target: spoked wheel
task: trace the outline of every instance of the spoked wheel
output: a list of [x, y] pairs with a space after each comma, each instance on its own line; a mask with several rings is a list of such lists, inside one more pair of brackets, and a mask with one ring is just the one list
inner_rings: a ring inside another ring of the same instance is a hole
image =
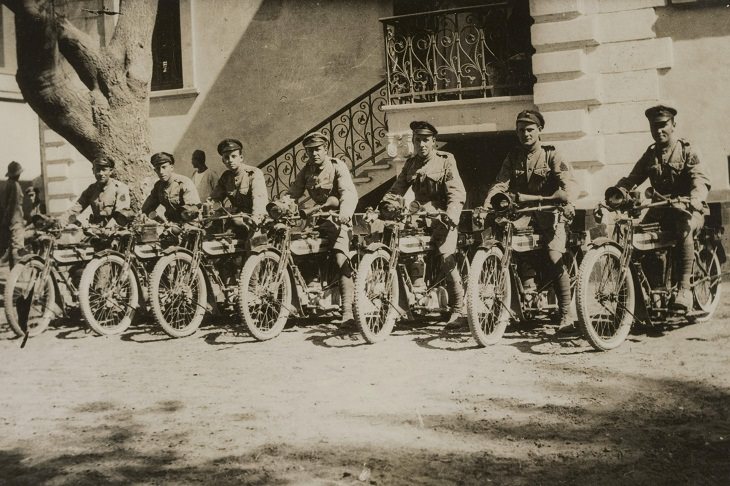
[[291, 282], [287, 270], [280, 277], [277, 273], [280, 257], [276, 253], [268, 251], [248, 258], [242, 269], [239, 284], [239, 312], [246, 327], [255, 339], [262, 341], [271, 339], [279, 335], [285, 326], [292, 306], [292, 293]]
[[396, 308], [399, 296], [398, 280], [395, 269], [389, 268], [390, 255], [385, 251], [381, 249], [374, 252], [363, 255], [358, 268], [354, 291], [355, 295], [353, 309], [355, 319], [365, 340], [372, 344], [384, 340], [392, 331], [396, 320], [399, 314]]
[[501, 249], [494, 247], [487, 250], [478, 250], [473, 259], [467, 287], [467, 314], [470, 330], [476, 341], [482, 346], [487, 346], [495, 344], [500, 341], [504, 333], [510, 317], [509, 309], [511, 302], [511, 283], [508, 271], [504, 268], [502, 260], [503, 254]]
[[107, 255], [100, 258], [93, 258], [83, 271], [79, 285], [79, 302], [82, 313], [91, 328], [99, 335], [113, 335], [122, 333], [130, 327], [136, 309], [138, 305], [139, 291], [134, 273], [129, 267], [124, 272], [124, 259], [117, 255]]
[[192, 258], [188, 253], [176, 252], [161, 258], [154, 267], [150, 277], [150, 301], [155, 319], [165, 332], [172, 337], [184, 337], [193, 334], [199, 327], [205, 314], [207, 294], [205, 279], [201, 267], [192, 267]]
[[703, 312], [701, 315], [692, 317], [692, 321], [697, 322], [703, 322], [709, 319], [716, 309], [720, 301], [721, 290], [722, 288], [720, 263], [716, 254], [707, 250], [695, 252], [695, 258], [693, 263], [692, 278], [692, 288], [695, 300], [699, 309]]
[[16, 335], [20, 337], [25, 335], [19, 323], [17, 306], [20, 298], [28, 298], [32, 289], [33, 293], [27, 323], [28, 336], [33, 337], [45, 331], [54, 317], [54, 307], [56, 295], [53, 278], [50, 274], [44, 283], [39, 280], [44, 264], [36, 260], [30, 260], [24, 263], [19, 263], [10, 271], [5, 285], [4, 300], [5, 313], [9, 324]]
[[628, 269], [623, 272], [623, 279], [620, 264], [621, 254], [620, 249], [607, 245], [587, 251], [580, 266], [576, 291], [577, 295], [576, 303], [580, 326], [586, 338], [595, 349], [603, 351], [614, 349], [624, 342], [630, 331], [635, 307], [635, 292], [633, 280]]

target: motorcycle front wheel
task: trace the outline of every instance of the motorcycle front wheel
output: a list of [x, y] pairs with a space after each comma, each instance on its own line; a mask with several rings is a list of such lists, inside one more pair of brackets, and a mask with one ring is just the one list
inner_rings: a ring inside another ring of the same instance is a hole
[[367, 342], [373, 344], [384, 340], [392, 331], [398, 316], [398, 311], [395, 307], [399, 298], [399, 289], [397, 276], [394, 268], [389, 268], [390, 255], [384, 250], [380, 249], [374, 252], [363, 255], [357, 270], [357, 275], [355, 280], [353, 310], [355, 319], [364, 338]]
[[501, 340], [510, 319], [511, 291], [511, 284], [510, 277], [503, 264], [503, 253], [501, 249], [494, 247], [487, 250], [482, 249], [477, 251], [471, 263], [471, 269], [467, 286], [467, 318], [472, 335], [479, 344], [484, 347], [496, 344]]
[[53, 278], [50, 274], [45, 282], [39, 281], [44, 265], [39, 260], [29, 260], [15, 265], [8, 275], [5, 285], [4, 298], [4, 307], [7, 320], [14, 333], [21, 338], [25, 335], [19, 322], [17, 306], [20, 298], [27, 298], [32, 288], [33, 294], [27, 321], [27, 329], [29, 337], [37, 336], [45, 331], [54, 317], [54, 308], [56, 293]]
[[579, 324], [585, 337], [596, 350], [605, 351], [614, 349], [624, 342], [630, 331], [635, 310], [635, 294], [634, 283], [629, 269], [620, 269], [621, 251], [614, 246], [607, 245], [587, 250], [579, 269], [576, 291], [576, 302]]
[[202, 269], [198, 265], [193, 269], [192, 258], [188, 253], [176, 252], [161, 258], [153, 268], [150, 278], [150, 302], [155, 320], [169, 336], [177, 338], [189, 336], [196, 332], [202, 321], [206, 310], [207, 294], [206, 284]]
[[273, 252], [268, 251], [260, 254], [250, 256], [245, 263], [241, 272], [239, 284], [239, 313], [249, 333], [257, 340], [264, 341], [277, 337], [285, 327], [292, 307], [292, 289], [288, 271], [278, 279], [277, 271], [279, 264], [280, 256]]
[[92, 259], [83, 271], [79, 285], [79, 304], [83, 316], [93, 331], [100, 335], [114, 335], [119, 334], [127, 330], [131, 324], [138, 304], [139, 292], [135, 276], [130, 267], [124, 272], [124, 259], [117, 255], [107, 255], [103, 257]]

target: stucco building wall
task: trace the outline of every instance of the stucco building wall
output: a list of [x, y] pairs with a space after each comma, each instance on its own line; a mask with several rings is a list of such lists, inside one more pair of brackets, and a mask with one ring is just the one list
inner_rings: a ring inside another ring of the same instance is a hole
[[215, 147], [221, 139], [228, 137], [240, 138], [244, 143], [247, 163], [258, 164], [356, 97], [374, 86], [384, 75], [383, 37], [378, 18], [392, 13], [392, 2], [384, 0], [363, 2], [355, 0], [272, 0], [245, 2], [234, 0], [215, 0], [216, 9], [206, 8], [208, 1], [192, 0], [191, 14], [195, 85], [197, 96], [153, 97], [151, 104], [152, 149], [171, 151], [180, 162], [178, 170], [188, 175], [192, 170], [189, 164], [190, 153], [197, 148], [205, 150], [211, 166], [223, 169]]

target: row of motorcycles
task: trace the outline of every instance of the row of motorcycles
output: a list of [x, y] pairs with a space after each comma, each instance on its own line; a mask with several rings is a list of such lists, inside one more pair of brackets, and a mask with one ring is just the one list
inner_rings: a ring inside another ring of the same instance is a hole
[[[164, 332], [175, 338], [195, 334], [206, 314], [213, 313], [241, 323], [256, 340], [268, 340], [280, 335], [289, 318], [323, 315], [340, 309], [339, 270], [330, 247], [341, 227], [334, 212], [323, 207], [305, 211], [279, 200], [267, 205], [268, 216], [262, 220], [207, 207], [185, 212], [184, 224], [161, 223], [115, 215], [116, 227], [61, 226], [54, 220], [38, 217], [32, 251], [12, 269], [5, 284], [5, 313], [15, 334], [26, 338], [42, 333], [53, 320], [79, 310], [93, 332], [102, 335], [118, 335], [128, 329], [140, 309], [152, 315]], [[601, 204], [597, 211], [613, 213], [613, 223], [602, 227], [606, 235], [590, 239], [589, 233], [571, 232], [563, 264], [569, 273], [581, 334], [598, 350], [614, 349], [625, 340], [633, 324], [659, 324], [678, 317], [698, 322], [709, 319], [718, 305], [721, 288], [721, 265], [726, 259], [720, 240], [723, 228], [704, 226], [695, 241], [695, 257], [692, 280], [693, 308], [681, 315], [670, 306], [678, 288], [673, 254], [678, 242], [655, 224], [640, 224], [640, 214], [647, 208], [681, 208], [688, 202], [647, 191], [645, 201], [636, 193], [609, 205]], [[466, 313], [471, 334], [482, 347], [500, 342], [508, 323], [554, 318], [559, 309], [550, 277], [539, 275], [542, 238], [532, 227], [516, 224], [526, 215], [544, 211], [562, 211], [562, 204], [517, 203], [508, 194], [495, 195], [489, 208], [462, 211], [455, 259], [465, 286]], [[432, 232], [447, 229], [443, 212], [428, 210], [418, 204], [401, 202], [386, 212], [375, 208], [355, 215], [350, 258], [355, 284], [354, 316], [360, 332], [367, 343], [376, 343], [391, 334], [397, 321], [443, 313], [449, 308], [448, 296], [431, 241]], [[530, 258], [538, 271], [537, 287], [525, 287], [519, 265]]]

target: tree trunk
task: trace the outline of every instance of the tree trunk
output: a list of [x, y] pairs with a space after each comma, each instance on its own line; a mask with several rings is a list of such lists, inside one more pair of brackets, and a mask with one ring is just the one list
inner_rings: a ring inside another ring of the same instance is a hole
[[133, 207], [140, 207], [142, 198], [142, 181], [153, 174], [149, 161], [149, 96], [152, 73], [152, 58], [151, 45], [158, 0], [121, 0], [118, 21], [110, 42], [106, 47], [95, 45], [90, 37], [71, 24], [54, 5], [54, 0], [0, 0], [15, 13], [18, 69], [16, 79], [26, 101], [47, 125], [62, 136], [90, 161], [102, 155], [115, 161], [117, 178], [130, 185]]

